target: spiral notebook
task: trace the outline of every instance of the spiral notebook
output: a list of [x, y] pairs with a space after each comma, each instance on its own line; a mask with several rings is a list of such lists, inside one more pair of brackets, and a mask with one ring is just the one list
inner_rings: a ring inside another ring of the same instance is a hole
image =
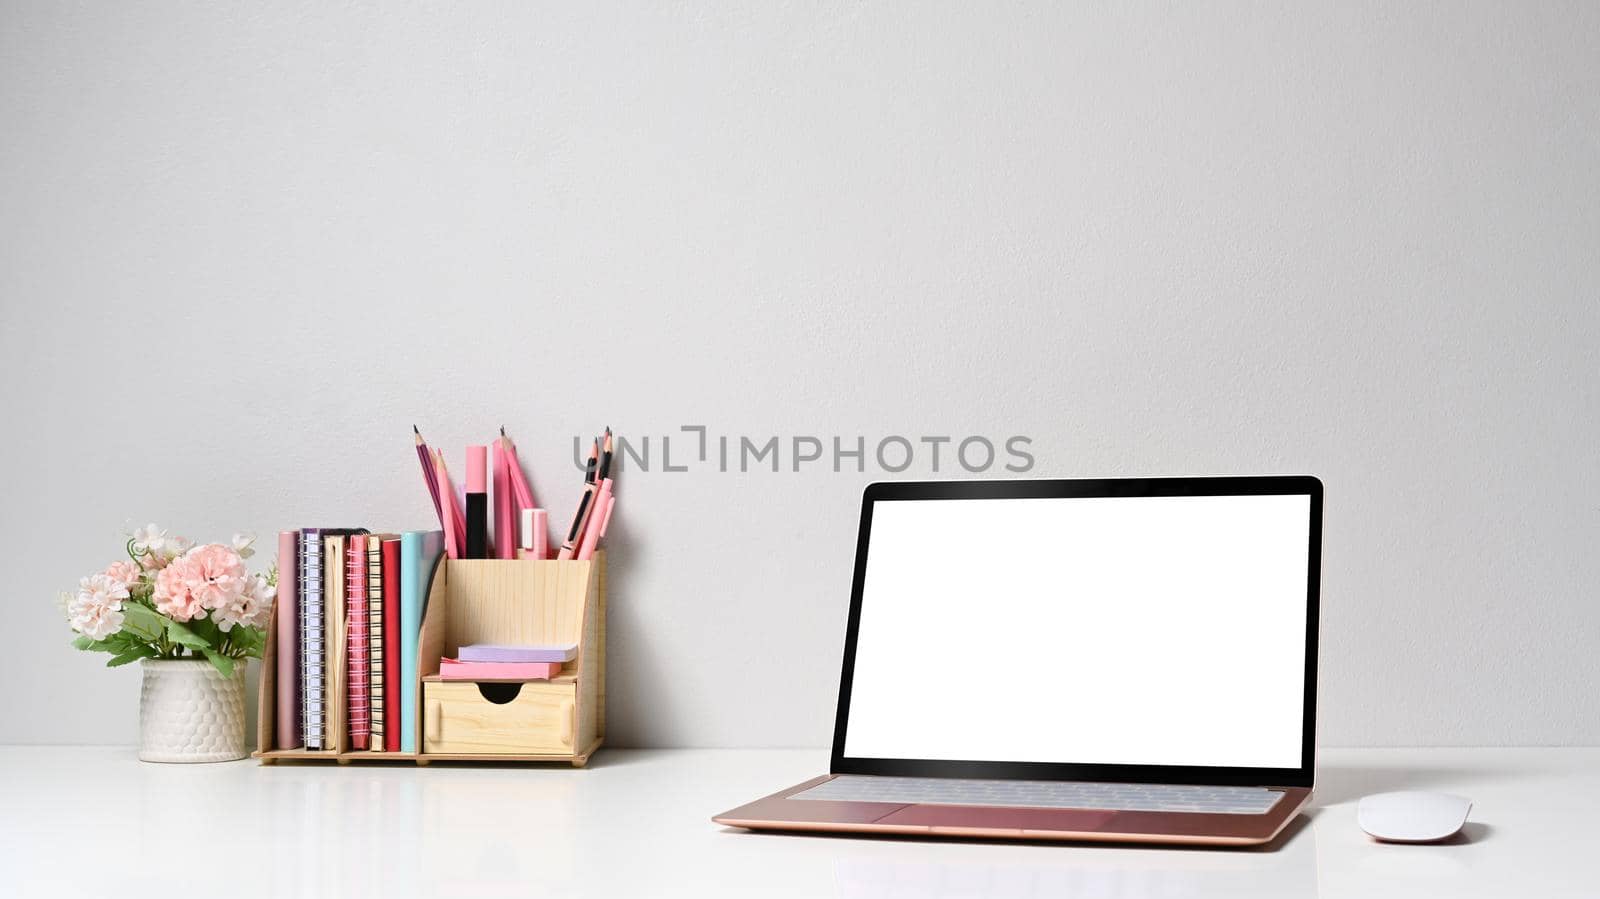
[[385, 750], [386, 719], [384, 698], [386, 694], [384, 628], [382, 552], [383, 535], [370, 535], [366, 541], [367, 588], [368, 604], [368, 649], [370, 658], [369, 677], [371, 750], [376, 752]]
[[305, 749], [324, 750], [325, 700], [324, 667], [324, 622], [322, 552], [323, 544], [320, 528], [301, 529], [298, 558], [301, 641], [300, 665], [301, 721]]
[[371, 733], [370, 649], [369, 602], [367, 579], [367, 536], [353, 535], [346, 540], [345, 557], [347, 668], [347, 721], [350, 747], [355, 750], [369, 749]]
[[301, 726], [305, 749], [314, 751], [337, 750], [344, 744], [343, 704], [334, 702], [333, 696], [342, 695], [345, 679], [345, 657], [344, 653], [346, 570], [344, 560], [347, 536], [367, 533], [364, 529], [307, 528], [300, 532], [298, 578], [299, 583]]

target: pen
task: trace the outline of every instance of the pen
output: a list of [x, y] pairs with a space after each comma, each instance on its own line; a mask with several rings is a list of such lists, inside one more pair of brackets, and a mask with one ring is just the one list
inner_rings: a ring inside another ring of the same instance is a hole
[[604, 478], [592, 504], [588, 522], [584, 530], [575, 558], [579, 560], [587, 560], [591, 559], [603, 534], [603, 521], [613, 500], [613, 481], [609, 478]]
[[610, 470], [613, 457], [613, 438], [611, 430], [608, 425], [605, 429], [604, 439], [601, 448], [600, 459], [597, 472], [597, 479], [602, 481], [609, 477]]
[[594, 500], [598, 486], [595, 480], [597, 470], [599, 450], [599, 439], [594, 442], [586, 467], [585, 488], [568, 533], [560, 548], [557, 558], [561, 560], [569, 560], [573, 558], [586, 523], [593, 509]]

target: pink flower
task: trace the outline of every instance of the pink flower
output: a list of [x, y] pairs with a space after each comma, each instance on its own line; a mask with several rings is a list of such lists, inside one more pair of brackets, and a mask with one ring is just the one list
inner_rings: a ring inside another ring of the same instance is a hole
[[206, 617], [206, 610], [222, 608], [231, 604], [247, 586], [244, 565], [237, 552], [222, 544], [208, 544], [191, 549], [170, 562], [157, 577], [153, 600], [158, 610], [180, 622]]
[[137, 585], [142, 575], [142, 570], [137, 564], [130, 560], [119, 560], [110, 564], [103, 574], [113, 581], [121, 584], [124, 588], [129, 589]]
[[173, 564], [182, 564], [192, 592], [206, 609], [216, 609], [230, 602], [246, 588], [246, 571], [240, 555], [230, 547], [219, 544], [207, 544], [193, 549], [178, 558]]
[[157, 610], [175, 621], [186, 622], [198, 617], [204, 617], [205, 611], [198, 597], [194, 594], [188, 572], [180, 559], [161, 569], [156, 579], [152, 600]]

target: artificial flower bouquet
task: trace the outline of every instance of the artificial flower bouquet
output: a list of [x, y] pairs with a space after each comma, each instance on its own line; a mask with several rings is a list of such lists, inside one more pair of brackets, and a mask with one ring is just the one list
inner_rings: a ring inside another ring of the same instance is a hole
[[111, 653], [109, 668], [145, 659], [160, 660], [207, 659], [223, 677], [231, 679], [237, 660], [261, 657], [276, 587], [276, 572], [248, 574], [243, 560], [253, 555], [252, 538], [236, 534], [230, 546], [218, 543], [196, 545], [153, 524], [135, 531], [124, 545], [128, 558], [112, 562], [104, 571], [81, 578], [76, 594], [63, 594], [62, 601], [71, 628], [80, 635], [72, 643], [79, 649]]

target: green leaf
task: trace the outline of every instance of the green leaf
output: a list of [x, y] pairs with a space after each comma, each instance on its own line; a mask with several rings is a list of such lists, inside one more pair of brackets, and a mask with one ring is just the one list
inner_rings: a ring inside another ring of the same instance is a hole
[[213, 618], [196, 618], [182, 625], [205, 642], [205, 646], [216, 647], [221, 646], [225, 638], [224, 634]]
[[230, 632], [234, 648], [251, 657], [260, 658], [264, 647], [264, 632], [255, 628], [239, 625]]
[[107, 662], [107, 667], [118, 667], [142, 658], [150, 658], [156, 656], [156, 652], [152, 647], [140, 645], [115, 656]]
[[218, 671], [225, 677], [231, 677], [234, 669], [234, 660], [226, 655], [205, 648], [204, 653]]
[[211, 648], [211, 642], [204, 637], [196, 633], [184, 624], [175, 621], [167, 620], [166, 631], [168, 639], [177, 644], [196, 650], [207, 650]]
[[108, 639], [96, 641], [85, 636], [81, 636], [74, 640], [72, 645], [80, 650], [118, 654], [137, 644], [137, 641], [120, 633], [111, 635]]
[[168, 625], [175, 623], [149, 607], [137, 602], [126, 602], [123, 607], [124, 617], [123, 629], [144, 641], [155, 641], [165, 633]]

